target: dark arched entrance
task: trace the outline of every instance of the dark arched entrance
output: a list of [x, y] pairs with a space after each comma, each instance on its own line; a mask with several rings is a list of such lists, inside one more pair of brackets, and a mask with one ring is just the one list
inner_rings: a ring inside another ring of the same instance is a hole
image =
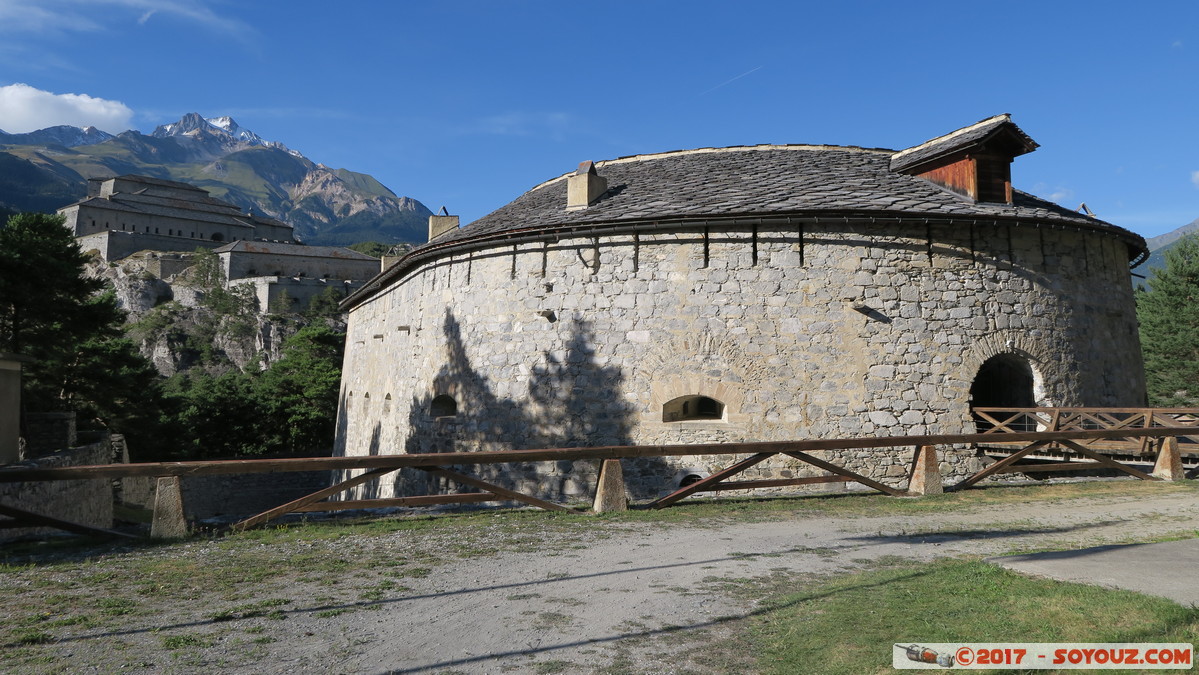
[[971, 407], [1035, 407], [1033, 371], [1026, 360], [1013, 354], [1002, 354], [990, 358], [982, 364], [970, 389]]
[[[1034, 391], [1034, 374], [1027, 360], [1014, 354], [1001, 354], [990, 358], [981, 365], [970, 389], [970, 397], [971, 409], [982, 407], [1009, 408], [1028, 408], [1037, 406]], [[993, 425], [983, 421], [977, 421], [980, 431]]]

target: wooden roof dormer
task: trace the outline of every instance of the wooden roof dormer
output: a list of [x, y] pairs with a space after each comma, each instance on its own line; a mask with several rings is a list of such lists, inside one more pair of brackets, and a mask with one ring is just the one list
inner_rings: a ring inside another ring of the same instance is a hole
[[977, 202], [1012, 203], [1010, 164], [1015, 157], [1034, 151], [1039, 145], [1011, 121], [1009, 114], [1001, 114], [894, 154], [890, 166], [892, 171], [925, 179], [965, 196]]

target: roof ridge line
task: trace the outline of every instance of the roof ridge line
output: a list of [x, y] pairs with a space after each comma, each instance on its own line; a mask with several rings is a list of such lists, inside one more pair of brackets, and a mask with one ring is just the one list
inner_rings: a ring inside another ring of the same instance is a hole
[[[895, 151], [891, 149], [822, 144], [757, 144], [720, 147], [707, 147], [623, 156], [594, 162], [597, 169], [610, 165], [621, 164], [679, 156], [735, 152], [782, 150], [786, 151], [797, 150], [836, 150], [894, 155]], [[572, 170], [538, 184], [526, 191], [527, 194], [567, 178], [576, 172]]]
[[1011, 118], [1010, 113], [1002, 113], [979, 121], [973, 124], [955, 130], [937, 137], [928, 140], [916, 145], [894, 153], [892, 159], [897, 159], [906, 155], [927, 147], [936, 143], [942, 142], [955, 136], [964, 134], [980, 127], [1000, 121], [1011, 123]]

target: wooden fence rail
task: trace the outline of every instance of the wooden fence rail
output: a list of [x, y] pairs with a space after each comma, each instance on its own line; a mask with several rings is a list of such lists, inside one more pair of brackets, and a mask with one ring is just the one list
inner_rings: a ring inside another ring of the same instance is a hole
[[[1086, 430], [1105, 429], [1115, 430], [1194, 427], [1193, 433], [1178, 435], [1178, 440], [1182, 456], [1199, 456], [1199, 408], [1013, 408], [979, 407], [972, 410], [980, 433], [996, 437], [979, 444], [989, 447], [1019, 444], [1007, 437], [1013, 432]], [[1149, 444], [1153, 436], [1126, 436], [1087, 440], [1084, 444], [1090, 449], [1129, 454], [1148, 454], [1151, 450]]]
[[[231, 474], [388, 468], [395, 469], [423, 466], [453, 466], [544, 461], [736, 454], [775, 453], [988, 443], [998, 440], [993, 434], [964, 434], [927, 435], [681, 445], [608, 446], [577, 448], [333, 457], [227, 460], [95, 465], [38, 469], [0, 468], [0, 483], [59, 480], [81, 480], [102, 478], [225, 475]], [[1133, 437], [1163, 438], [1196, 434], [1194, 427], [1155, 427], [1139, 429], [1105, 429], [1017, 432], [1005, 433], [1002, 440], [1011, 442], [1028, 441], [1088, 440]]]
[[[568, 510], [561, 506], [454, 471], [449, 467], [532, 462], [625, 459], [643, 457], [714, 455], [750, 455], [649, 505], [660, 509], [696, 492], [840, 481], [856, 482], [889, 495], [908, 496], [921, 452], [931, 452], [936, 446], [989, 444], [997, 442], [1029, 444], [1025, 448], [947, 489], [964, 489], [993, 474], [1027, 469], [1016, 462], [1033, 451], [1051, 445], [1066, 447], [1092, 461], [1067, 463], [1055, 470], [1110, 467], [1143, 479], [1159, 479], [1104, 456], [1083, 444], [1134, 439], [1146, 448], [1151, 438], [1161, 440], [1159, 456], [1171, 452], [1177, 465], [1178, 445], [1176, 438], [1199, 434], [1196, 426], [1144, 426], [1160, 419], [1154, 415], [1137, 418], [1141, 424], [1121, 425], [1122, 420], [1107, 421], [1108, 428], [1078, 428], [1024, 431], [1014, 429], [1019, 419], [1041, 422], [1044, 409], [1034, 412], [1023, 410], [1007, 416], [996, 409], [984, 411], [989, 424], [1004, 430], [981, 433], [680, 445], [614, 446], [578, 448], [307, 458], [228, 460], [101, 465], [37, 469], [0, 467], [0, 483], [130, 477], [135, 476], [174, 477], [325, 470], [367, 470], [335, 485], [236, 523], [234, 529], [246, 529], [288, 513], [340, 509], [496, 501], [518, 501], [545, 509]], [[326, 502], [321, 500], [404, 467], [431, 473], [480, 492], [384, 499]], [[908, 490], [894, 488], [807, 453], [818, 451], [878, 448], [915, 448]], [[779, 453], [829, 472], [827, 476], [759, 481], [729, 481], [731, 477]], [[1181, 479], [1181, 470], [1168, 475]]]

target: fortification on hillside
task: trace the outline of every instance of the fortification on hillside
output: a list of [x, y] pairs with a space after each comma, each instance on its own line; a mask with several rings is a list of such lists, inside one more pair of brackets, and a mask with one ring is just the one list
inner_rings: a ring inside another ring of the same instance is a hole
[[85, 250], [97, 250], [105, 260], [118, 260], [140, 250], [173, 251], [193, 251], [198, 247], [215, 248], [230, 242], [246, 240], [290, 243], [295, 241], [292, 226], [277, 220], [243, 212], [239, 207], [209, 196], [207, 191], [185, 183], [135, 175], [125, 175], [112, 178], [90, 179], [88, 198], [57, 210]]
[[[294, 238], [291, 224], [242, 211], [238, 206], [210, 197], [207, 191], [185, 183], [135, 175], [89, 180], [89, 197], [57, 210], [84, 251], [95, 251], [101, 260], [115, 263], [142, 251], [169, 253], [173, 255], [153, 255], [154, 266], [163, 280], [192, 265], [191, 253], [198, 248], [212, 249], [218, 254], [228, 287], [250, 286], [261, 312], [301, 310], [314, 298], [331, 291], [341, 298], [358, 289], [380, 271], [380, 259], [342, 247], [306, 246]], [[162, 302], [173, 298], [169, 285], [155, 299]]]
[[[593, 163], [538, 185], [506, 206], [461, 229], [452, 217], [431, 218], [430, 239], [348, 298], [349, 326], [336, 441], [338, 454], [360, 455], [601, 445], [755, 441], [973, 431], [971, 405], [1131, 406], [1144, 404], [1145, 389], [1128, 268], [1147, 254], [1138, 235], [1011, 188], [1010, 162], [1038, 146], [1003, 114], [903, 151], [825, 146], [785, 145], [715, 148], [635, 156]], [[542, 496], [583, 496], [593, 488], [593, 467], [550, 464], [521, 466], [487, 478]], [[730, 463], [729, 457], [629, 460], [624, 471], [634, 497], [651, 497], [676, 488], [680, 480]], [[832, 461], [898, 486], [908, 469], [884, 450], [831, 455]], [[372, 497], [429, 489], [422, 475], [405, 475], [359, 490]], [[778, 458], [759, 465], [745, 477], [803, 477], [814, 468]], [[973, 451], [963, 448], [946, 452], [941, 469], [953, 477], [979, 468]]]

